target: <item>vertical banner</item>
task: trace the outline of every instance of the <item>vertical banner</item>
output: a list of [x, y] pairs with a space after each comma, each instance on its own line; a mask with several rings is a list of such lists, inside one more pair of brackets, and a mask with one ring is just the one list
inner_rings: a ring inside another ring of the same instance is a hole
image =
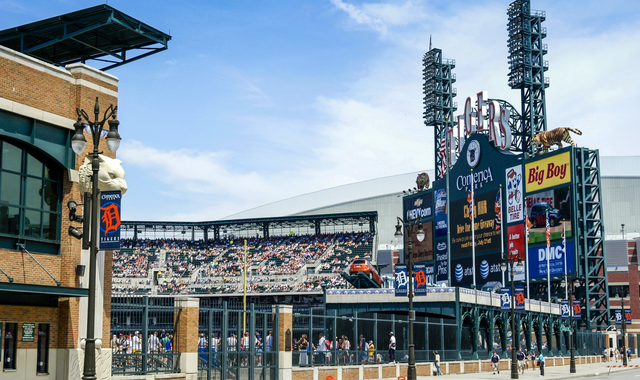
[[630, 325], [632, 321], [631, 312], [631, 310], [630, 309], [626, 309], [624, 313], [625, 324]]
[[99, 250], [116, 250], [120, 248], [121, 199], [121, 191], [102, 191], [100, 194], [100, 227], [98, 235], [99, 235]]
[[562, 320], [568, 320], [570, 317], [570, 310], [568, 300], [562, 300], [561, 303], [561, 316]]
[[[426, 275], [427, 265], [420, 263], [413, 265], [414, 287], [414, 296], [426, 296], [427, 292], [426, 288], [427, 282], [427, 273]], [[431, 272], [433, 272], [433, 268], [431, 266]]]
[[524, 286], [519, 285], [514, 287], [516, 288], [514, 289], [515, 293], [514, 297], [515, 299], [515, 310], [518, 312], [524, 313], [525, 311], [525, 303]]
[[517, 222], [523, 220], [523, 200], [522, 168], [521, 164], [507, 169], [506, 170], [507, 208], [507, 223]]
[[511, 305], [511, 303], [510, 288], [504, 287], [501, 290], [500, 303], [501, 301], [501, 310], [502, 312], [506, 312], [510, 311]]
[[622, 324], [623, 315], [622, 314], [622, 310], [615, 310], [615, 324]]
[[448, 266], [447, 241], [443, 240], [435, 243], [436, 248], [435, 251], [436, 260], [435, 281], [438, 285], [443, 284], [448, 287]]
[[408, 296], [408, 268], [407, 264], [395, 264], [395, 297], [404, 297]]
[[574, 300], [573, 303], [573, 316], [575, 320], [581, 320], [582, 318], [581, 309], [582, 311], [581, 305], [581, 301], [577, 300]]
[[447, 222], [447, 203], [446, 189], [439, 189], [434, 191], [435, 215], [435, 238], [447, 236], [447, 231], [448, 227]]

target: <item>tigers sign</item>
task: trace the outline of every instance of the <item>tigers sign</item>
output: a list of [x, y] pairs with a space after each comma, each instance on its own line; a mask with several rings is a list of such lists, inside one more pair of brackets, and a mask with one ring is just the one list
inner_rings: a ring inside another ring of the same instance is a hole
[[525, 172], [524, 176], [526, 180], [526, 191], [527, 193], [571, 182], [571, 163], [570, 152], [568, 151], [558, 155], [536, 161], [531, 163], [525, 164]]

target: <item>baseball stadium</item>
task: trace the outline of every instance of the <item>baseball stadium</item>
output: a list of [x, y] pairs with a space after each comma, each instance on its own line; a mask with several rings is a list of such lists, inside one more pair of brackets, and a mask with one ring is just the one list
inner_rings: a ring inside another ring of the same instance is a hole
[[[116, 152], [120, 142], [117, 116], [118, 78], [105, 71], [166, 50], [171, 36], [105, 4], [0, 32], [0, 74], [8, 86], [0, 86], [0, 294], [0, 328], [3, 370], [0, 379], [152, 378], [201, 379], [389, 379], [446, 374], [489, 372], [494, 351], [504, 359], [497, 365], [517, 378], [516, 351], [544, 353], [547, 367], [566, 367], [573, 374], [578, 366], [610, 359], [602, 351], [621, 354], [624, 363], [639, 352], [640, 299], [637, 242], [640, 237], [640, 156], [600, 157], [597, 147], [580, 146], [581, 129], [566, 127], [548, 129], [546, 110], [545, 12], [532, 10], [530, 0], [515, 0], [507, 8], [509, 87], [520, 93], [521, 104], [511, 104], [480, 89], [467, 96], [458, 110], [454, 59], [443, 58], [443, 49], [431, 48], [422, 58], [424, 125], [433, 129], [435, 167], [311, 192], [208, 221], [120, 220], [120, 199], [128, 188]], [[92, 60], [109, 63], [99, 70], [85, 64]], [[17, 95], [24, 83], [36, 83]]]

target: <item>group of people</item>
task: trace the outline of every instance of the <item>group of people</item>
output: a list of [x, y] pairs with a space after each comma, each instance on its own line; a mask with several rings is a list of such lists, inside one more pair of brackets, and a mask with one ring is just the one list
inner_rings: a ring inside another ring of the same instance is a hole
[[[201, 240], [157, 239], [121, 239], [122, 250], [114, 251], [114, 278], [125, 280], [113, 285], [113, 294], [148, 294], [151, 290], [151, 283], [130, 283], [129, 279], [147, 278], [154, 267], [163, 272], [157, 283], [158, 294], [223, 293], [235, 293], [243, 290], [239, 279], [242, 273], [244, 258], [244, 238], [226, 239], [205, 241]], [[266, 238], [247, 238], [247, 265], [260, 268], [252, 274], [256, 281], [249, 281], [248, 291], [257, 293], [270, 292], [290, 292], [321, 291], [322, 287], [343, 288], [350, 286], [338, 275], [352, 260], [356, 249], [364, 244], [372, 245], [374, 234], [366, 232], [308, 235], [277, 236]], [[323, 268], [327, 266], [332, 269], [313, 278], [306, 276], [294, 282], [287, 280], [306, 264], [318, 262]], [[264, 276], [280, 279], [274, 283], [263, 281]], [[362, 255], [370, 258], [371, 251]]]
[[[625, 350], [624, 346], [619, 348], [621, 349], [615, 348], [605, 348], [604, 351], [603, 356], [605, 361], [614, 362], [612, 361], [618, 362], [619, 358], [620, 360], [623, 354], [624, 356]], [[627, 355], [627, 358], [629, 361], [632, 353], [631, 351], [628, 347], [626, 351]]]
[[[518, 370], [523, 375], [525, 371], [530, 365], [533, 371], [537, 365], [539, 368], [541, 376], [544, 376], [545, 359], [543, 354], [540, 350], [536, 355], [535, 351], [528, 353], [527, 349], [520, 348], [516, 354]], [[500, 373], [500, 368], [499, 368], [501, 357], [494, 351], [490, 359], [492, 366], [493, 370], [493, 374]]]
[[[245, 331], [240, 340], [235, 333], [231, 333], [226, 340], [226, 347], [228, 355], [227, 362], [229, 366], [235, 366], [239, 357], [241, 366], [249, 366], [250, 362], [251, 341], [249, 332]], [[199, 358], [203, 364], [207, 362], [207, 353], [210, 347], [213, 356], [211, 359], [213, 366], [219, 366], [221, 362], [221, 358], [215, 353], [221, 351], [223, 343], [218, 333], [213, 334], [210, 341], [205, 334], [201, 333], [198, 340], [198, 346]], [[274, 340], [272, 331], [268, 332], [267, 336], [263, 338], [260, 332], [256, 330], [253, 340], [254, 365], [263, 365], [262, 352], [272, 352]], [[267, 355], [268, 363], [272, 358]]]
[[[119, 335], [114, 333], [111, 337], [111, 347], [114, 353], [119, 354], [135, 354], [142, 353], [143, 349], [143, 339], [142, 334], [138, 331], [136, 331], [132, 334], [119, 333]], [[147, 353], [158, 353], [171, 352], [173, 347], [173, 336], [167, 333], [163, 330], [159, 335], [157, 331], [149, 334], [147, 341]]]

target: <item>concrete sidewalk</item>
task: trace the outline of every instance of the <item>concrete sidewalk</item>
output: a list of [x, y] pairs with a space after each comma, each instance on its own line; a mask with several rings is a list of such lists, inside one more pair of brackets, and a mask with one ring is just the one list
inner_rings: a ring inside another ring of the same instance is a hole
[[[609, 371], [609, 363], [595, 363], [591, 364], [582, 364], [576, 365], [576, 374], [569, 373], [569, 365], [559, 366], [554, 366], [545, 368], [545, 376], [541, 378], [539, 368], [525, 370], [524, 375], [519, 374], [519, 379], [530, 379], [534, 378], [545, 379], [563, 379], [592, 376], [606, 376]], [[500, 373], [493, 374], [493, 372], [469, 373], [461, 374], [443, 375], [456, 380], [486, 380], [511, 379], [511, 374], [510, 369], [506, 370], [501, 369]], [[611, 369], [611, 373], [622, 371], [634, 371], [634, 374], [629, 376], [640, 375], [640, 362], [632, 361], [627, 368], [622, 368], [620, 364], [614, 362]], [[425, 376], [418, 376], [417, 380], [427, 380], [443, 378], [445, 377]]]

